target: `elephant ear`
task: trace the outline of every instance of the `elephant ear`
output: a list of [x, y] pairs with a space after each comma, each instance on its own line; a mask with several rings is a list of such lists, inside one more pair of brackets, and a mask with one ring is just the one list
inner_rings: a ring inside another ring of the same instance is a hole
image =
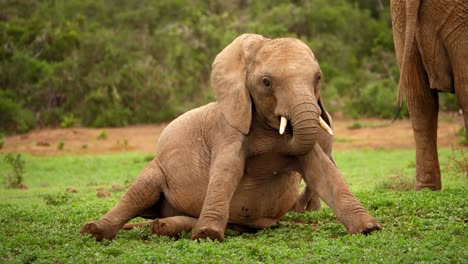
[[250, 94], [246, 86], [247, 76], [247, 68], [253, 61], [255, 55], [255, 51], [259, 48], [265, 39], [261, 35], [251, 34], [244, 34], [238, 37], [217, 55], [212, 65], [211, 80], [211, 85], [213, 89], [216, 100], [220, 106], [224, 117], [229, 125], [246, 135], [249, 133], [252, 116], [252, 110]]

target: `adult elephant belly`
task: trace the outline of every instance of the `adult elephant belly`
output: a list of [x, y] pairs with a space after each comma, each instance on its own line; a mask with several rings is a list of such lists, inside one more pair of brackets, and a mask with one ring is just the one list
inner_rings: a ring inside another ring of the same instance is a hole
[[295, 170], [294, 165], [296, 163], [293, 159], [272, 154], [268, 155], [257, 156], [247, 159], [245, 172], [244, 176], [237, 189], [230, 204], [230, 211], [229, 222], [235, 224], [256, 228], [265, 228], [273, 225], [292, 208], [297, 198], [300, 185], [301, 177]]

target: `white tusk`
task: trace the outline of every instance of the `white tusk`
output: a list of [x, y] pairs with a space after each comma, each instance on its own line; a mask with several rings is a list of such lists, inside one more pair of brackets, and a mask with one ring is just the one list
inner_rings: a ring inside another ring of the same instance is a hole
[[323, 117], [319, 117], [319, 123], [321, 127], [331, 135], [333, 136], [333, 134], [334, 134], [332, 129], [328, 125], [322, 118]]
[[282, 135], [284, 133], [287, 123], [287, 119], [283, 116], [281, 116], [280, 124], [279, 133]]

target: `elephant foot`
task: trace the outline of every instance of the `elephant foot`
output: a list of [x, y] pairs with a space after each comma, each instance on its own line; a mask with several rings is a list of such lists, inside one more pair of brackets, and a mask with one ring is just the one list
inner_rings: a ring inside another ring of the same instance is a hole
[[176, 231], [178, 231], [179, 230], [174, 230], [174, 228], [171, 228], [170, 224], [168, 223], [163, 219], [154, 219], [152, 223], [153, 227], [152, 230], [153, 234], [159, 235], [163, 236], [176, 237], [181, 233]]
[[173, 237], [177, 237], [183, 232], [190, 232], [194, 228], [196, 224], [198, 219], [196, 218], [185, 216], [172, 216], [174, 217], [169, 217], [161, 219], [156, 219], [152, 221], [153, 230], [153, 234]]
[[370, 216], [368, 215], [351, 222], [351, 224], [345, 225], [349, 234], [368, 234], [374, 231], [378, 230], [382, 230], [382, 225], [376, 220]]
[[416, 185], [416, 191], [419, 191], [423, 189], [428, 189], [434, 191], [439, 191], [443, 188], [442, 187], [440, 182], [432, 184], [433, 183], [419, 183], [419, 181]]
[[221, 242], [224, 241], [224, 230], [217, 228], [205, 226], [199, 228], [193, 232], [192, 237], [193, 240], [197, 240], [202, 239], [209, 238], [214, 241], [215, 240], [217, 240]]
[[97, 220], [99, 221], [94, 221], [86, 223], [81, 229], [80, 232], [82, 235], [85, 234], [89, 234], [96, 238], [97, 241], [101, 241], [104, 239], [112, 240], [116, 235], [119, 229], [113, 228], [108, 224], [103, 222], [102, 220]]

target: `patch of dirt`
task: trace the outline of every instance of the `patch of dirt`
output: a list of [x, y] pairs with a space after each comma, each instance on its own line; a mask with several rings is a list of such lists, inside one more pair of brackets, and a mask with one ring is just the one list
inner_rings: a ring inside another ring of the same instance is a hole
[[[5, 143], [0, 152], [6, 153], [11, 152], [26, 152], [36, 155], [92, 154], [123, 152], [130, 151], [148, 153], [155, 153], [156, 143], [167, 123], [162, 124], [145, 125], [116, 128], [93, 129], [85, 128], [55, 129], [46, 129], [36, 130], [26, 134], [10, 136], [5, 138]], [[375, 119], [369, 119], [353, 120], [335, 117], [334, 122], [335, 141], [334, 150], [354, 149], [359, 148], [382, 149], [409, 149], [414, 148], [414, 140], [410, 120], [398, 120], [393, 123], [389, 120]], [[462, 115], [450, 113], [441, 113], [439, 118], [438, 137], [438, 146], [443, 147], [457, 147], [459, 138], [456, 133], [463, 125]], [[102, 134], [107, 134], [103, 139]]]

